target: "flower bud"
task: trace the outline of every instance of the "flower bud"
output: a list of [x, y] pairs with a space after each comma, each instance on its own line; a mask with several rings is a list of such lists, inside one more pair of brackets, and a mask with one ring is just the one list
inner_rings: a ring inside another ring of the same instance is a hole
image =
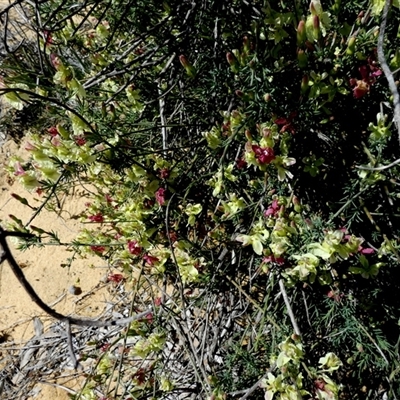
[[234, 56], [231, 52], [229, 52], [226, 54], [226, 58], [230, 66], [234, 65], [236, 62], [236, 60]]
[[111, 120], [114, 121], [116, 120], [116, 114], [115, 105], [112, 103], [110, 103], [109, 108], [109, 115], [111, 116]]
[[313, 18], [313, 24], [314, 36], [317, 40], [320, 36], [321, 31], [320, 28], [320, 22], [319, 17], [318, 15], [314, 15]]
[[297, 52], [297, 57], [299, 65], [300, 68], [304, 68], [307, 66], [308, 60], [307, 54], [306, 54], [304, 50], [300, 49]]
[[307, 92], [309, 85], [309, 78], [306, 74], [305, 76], [303, 76], [301, 83], [301, 93], [304, 94]]
[[364, 14], [361, 18], [360, 22], [361, 24], [365, 24], [367, 23], [369, 18], [372, 15], [368, 12]]
[[362, 12], [361, 10], [357, 16], [356, 23], [358, 25], [363, 25], [366, 20], [366, 18], [364, 18], [365, 14], [365, 13], [362, 9]]
[[233, 49], [232, 52], [233, 56], [237, 58], [236, 59], [240, 61], [240, 53], [238, 49]]
[[303, 20], [301, 20], [298, 25], [297, 30], [297, 46], [301, 47], [305, 42], [306, 40], [306, 32], [305, 21]]
[[311, 51], [312, 53], [315, 49], [315, 48], [313, 44], [309, 41], [307, 40], [305, 43], [307, 50]]
[[349, 39], [348, 44], [346, 51], [346, 54], [349, 55], [353, 55], [355, 50], [356, 38], [353, 36]]
[[390, 66], [392, 70], [396, 70], [396, 69], [400, 68], [400, 52], [398, 47], [395, 52], [395, 54], [393, 58], [392, 58], [390, 62]]
[[191, 66], [187, 59], [184, 55], [180, 55], [179, 58], [180, 61], [182, 65], [185, 69], [190, 67]]
[[323, 11], [322, 8], [320, 0], [311, 0], [309, 9], [312, 15], [321, 15]]
[[187, 75], [193, 78], [196, 74], [196, 70], [195, 69], [192, 65], [187, 59], [184, 55], [180, 55], [179, 58], [181, 65], [185, 68]]
[[251, 133], [248, 129], [246, 129], [245, 134], [246, 139], [250, 142], [253, 140]]
[[269, 93], [265, 93], [263, 97], [264, 101], [269, 102], [272, 100], [271, 94]]
[[236, 90], [235, 93], [239, 98], [243, 98], [245, 96], [244, 92], [240, 90]]
[[312, 2], [311, 0], [309, 9], [312, 15], [317, 15], [317, 11], [316, 9], [313, 0]]
[[335, 0], [335, 1], [332, 7], [332, 11], [336, 14], [338, 14], [340, 10], [341, 2], [341, 0]]
[[250, 41], [248, 37], [246, 36], [244, 36], [243, 41], [243, 49], [246, 54], [248, 54], [250, 51]]
[[235, 56], [230, 52], [229, 51], [226, 55], [227, 62], [228, 62], [230, 66], [232, 71], [236, 73], [238, 72], [238, 62]]

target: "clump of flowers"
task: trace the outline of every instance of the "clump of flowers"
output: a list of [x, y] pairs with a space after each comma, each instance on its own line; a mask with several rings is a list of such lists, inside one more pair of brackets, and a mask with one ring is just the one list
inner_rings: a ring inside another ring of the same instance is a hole
[[359, 67], [359, 72], [361, 76], [361, 79], [356, 79], [354, 78], [350, 79], [350, 84], [353, 88], [353, 93], [354, 97], [358, 99], [364, 96], [370, 91], [370, 87], [376, 82], [376, 78], [382, 75], [382, 70], [376, 65], [376, 61], [374, 61], [372, 57], [368, 57], [367, 63]]

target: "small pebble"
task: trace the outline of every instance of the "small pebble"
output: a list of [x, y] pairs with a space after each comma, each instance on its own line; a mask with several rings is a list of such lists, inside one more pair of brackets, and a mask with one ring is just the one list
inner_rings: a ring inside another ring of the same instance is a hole
[[82, 293], [82, 289], [79, 287], [72, 285], [71, 285], [68, 290], [70, 291], [68, 292], [74, 295], [80, 295]]

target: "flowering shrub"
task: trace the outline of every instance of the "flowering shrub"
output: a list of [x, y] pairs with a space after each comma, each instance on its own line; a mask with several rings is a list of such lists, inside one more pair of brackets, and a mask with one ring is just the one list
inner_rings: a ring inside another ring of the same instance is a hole
[[[143, 302], [156, 308], [150, 320], [131, 325], [127, 334], [135, 341], [128, 353], [136, 361], [120, 373], [133, 379], [124, 387], [132, 398], [179, 390], [214, 399], [242, 393], [263, 377], [267, 362], [275, 366], [254, 390], [254, 398], [283, 399], [311, 398], [328, 399], [363, 397], [364, 391], [394, 393], [398, 390], [398, 337], [393, 332], [399, 321], [399, 301], [393, 294], [398, 289], [399, 231], [396, 221], [399, 205], [398, 162], [386, 169], [373, 169], [398, 158], [398, 143], [392, 118], [391, 96], [379, 62], [377, 45], [382, 1], [352, 3], [304, 1], [292, 5], [234, 1], [195, 5], [190, 1], [142, 2], [128, 9], [119, 1], [71, 11], [69, 0], [55, 3], [38, 5], [36, 10], [47, 24], [38, 30], [41, 46], [22, 47], [25, 52], [39, 52], [43, 62], [9, 56], [2, 62], [4, 100], [21, 112], [40, 103], [40, 122], [26, 125], [27, 158], [11, 158], [7, 171], [30, 191], [47, 195], [44, 206], [57, 212], [56, 194], [80, 185], [90, 199], [80, 218], [85, 225], [70, 247], [79, 255], [96, 254], [121, 272], [108, 277], [115, 284], [134, 282]], [[398, 10], [393, 7], [386, 31], [385, 53], [394, 74], [399, 63]], [[92, 379], [106, 383], [115, 362], [109, 348]], [[42, 242], [58, 240], [43, 227], [26, 226], [14, 216], [9, 226], [33, 232]], [[301, 340], [286, 339], [297, 325], [302, 333]], [[179, 363], [172, 350], [185, 354]], [[289, 298], [294, 310], [289, 311], [285, 298]], [[27, 62], [32, 75], [23, 73]]]

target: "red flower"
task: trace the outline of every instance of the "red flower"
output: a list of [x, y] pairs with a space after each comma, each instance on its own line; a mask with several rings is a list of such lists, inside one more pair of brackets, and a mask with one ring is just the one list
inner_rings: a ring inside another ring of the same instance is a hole
[[46, 30], [43, 31], [43, 32], [46, 44], [49, 45], [53, 44], [52, 35], [50, 31]]
[[128, 241], [128, 249], [131, 254], [136, 256], [140, 255], [142, 251], [142, 247], [140, 246], [136, 240], [132, 241]]
[[96, 245], [92, 245], [94, 246], [90, 246], [90, 249], [96, 253], [100, 253], [101, 254], [105, 251], [105, 247], [104, 246]]
[[132, 376], [132, 379], [136, 381], [138, 385], [140, 385], [144, 383], [146, 379], [146, 373], [145, 369], [141, 368], [139, 368], [137, 372]]
[[236, 159], [236, 166], [238, 169], [242, 169], [246, 167], [247, 166], [247, 162], [242, 158], [240, 159]]
[[359, 80], [351, 79], [350, 81], [350, 85], [355, 87], [353, 89], [353, 94], [356, 99], [357, 97], [357, 99], [362, 97], [369, 92], [370, 86], [367, 82], [363, 80]]
[[355, 78], [350, 79], [350, 86], [354, 86], [353, 90], [353, 94], [355, 98], [360, 98], [370, 91], [370, 86], [376, 82], [376, 78], [382, 74], [382, 70], [376, 66], [376, 61], [370, 56], [367, 61], [369, 63], [359, 67], [359, 72], [361, 76], [362, 80], [354, 79]]
[[297, 112], [293, 111], [295, 112], [291, 112], [288, 118], [279, 118], [274, 121], [278, 126], [282, 126], [280, 133], [282, 133], [288, 131], [293, 134], [295, 133], [295, 129], [293, 123], [292, 124], [293, 119], [297, 116]]
[[121, 274], [109, 274], [107, 278], [108, 281], [111, 282], [117, 283], [117, 284], [124, 280], [124, 276]]
[[160, 260], [156, 257], [152, 256], [148, 254], [146, 254], [143, 256], [143, 260], [148, 264], [151, 266], [154, 266], [155, 263], [159, 261]]
[[282, 257], [276, 257], [273, 255], [265, 257], [264, 257], [262, 261], [264, 263], [275, 263], [279, 265], [283, 265], [285, 262], [284, 258]]
[[256, 145], [252, 145], [252, 149], [255, 154], [257, 161], [261, 164], [268, 164], [272, 162], [275, 158], [274, 151], [272, 148], [261, 148], [260, 146]]
[[165, 204], [165, 195], [166, 189], [162, 188], [159, 188], [155, 193], [155, 197], [158, 204], [161, 206], [164, 204]]
[[86, 141], [87, 140], [83, 137], [85, 136], [80, 135], [75, 137], [75, 142], [78, 146], [82, 146], [85, 145]]
[[57, 127], [53, 126], [47, 129], [47, 130], [52, 137], [58, 136], [59, 134]]
[[159, 175], [161, 179], [168, 179], [170, 175], [170, 172], [168, 168], [164, 168], [160, 169]]
[[97, 215], [89, 216], [88, 218], [90, 221], [95, 222], [101, 223], [104, 222], [104, 218], [102, 214], [100, 213], [95, 214]]
[[169, 233], [169, 237], [172, 243], [175, 243], [178, 239], [178, 234], [174, 231], [170, 231]]
[[106, 202], [109, 204], [111, 204], [113, 200], [111, 196], [108, 194], [106, 194], [105, 197]]

